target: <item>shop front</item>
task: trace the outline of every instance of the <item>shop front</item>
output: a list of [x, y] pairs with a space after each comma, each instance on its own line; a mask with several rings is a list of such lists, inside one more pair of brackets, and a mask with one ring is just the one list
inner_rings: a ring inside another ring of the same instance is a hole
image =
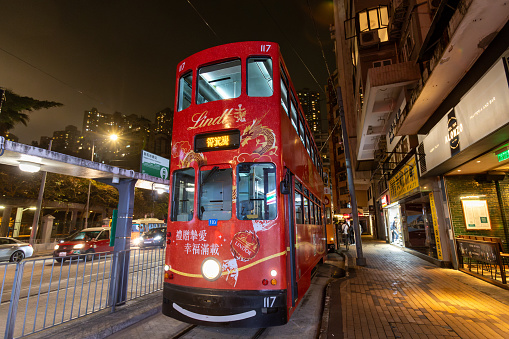
[[416, 158], [414, 154], [406, 162], [392, 177], [389, 181], [389, 190], [381, 196], [379, 202], [382, 207], [382, 213], [385, 224], [387, 242], [397, 246], [411, 249], [425, 256], [439, 261], [443, 261], [442, 249], [438, 224], [436, 217], [432, 182], [428, 180], [420, 180]]
[[[509, 77], [506, 52], [466, 93], [430, 131], [423, 141], [424, 156], [419, 157], [420, 167], [427, 169], [420, 175], [425, 178], [438, 178], [443, 188], [440, 192], [445, 198], [446, 220], [454, 267], [489, 280], [495, 280], [501, 283], [500, 269], [504, 269], [503, 255], [509, 252], [509, 180], [507, 175], [509, 167]], [[486, 248], [486, 251], [471, 252], [472, 248]]]

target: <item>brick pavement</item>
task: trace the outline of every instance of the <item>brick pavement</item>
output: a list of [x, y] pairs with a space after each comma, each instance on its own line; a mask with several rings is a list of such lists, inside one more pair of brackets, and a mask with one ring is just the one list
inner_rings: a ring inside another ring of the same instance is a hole
[[[337, 280], [331, 286], [331, 314], [329, 320], [328, 338], [488, 338], [509, 338], [509, 291], [489, 284], [466, 274], [455, 270], [439, 268], [411, 254], [383, 242], [363, 239], [363, 252], [367, 262], [367, 267], [354, 267], [355, 259], [349, 258], [351, 269], [347, 278]], [[349, 252], [345, 253], [348, 257], [355, 256], [355, 247], [351, 247]], [[334, 321], [337, 317], [342, 321]]]

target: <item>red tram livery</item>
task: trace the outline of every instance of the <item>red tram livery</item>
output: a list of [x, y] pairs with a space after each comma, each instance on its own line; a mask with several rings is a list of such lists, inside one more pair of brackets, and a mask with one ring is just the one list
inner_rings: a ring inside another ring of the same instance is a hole
[[324, 189], [321, 160], [286, 69], [277, 44], [269, 42], [243, 42], [214, 47], [197, 53], [180, 62], [177, 69], [176, 94], [170, 169], [171, 180], [163, 304], [163, 314], [190, 323], [212, 326], [245, 327], [264, 327], [286, 324], [310, 285], [312, 269], [323, 259], [326, 251], [322, 201]]

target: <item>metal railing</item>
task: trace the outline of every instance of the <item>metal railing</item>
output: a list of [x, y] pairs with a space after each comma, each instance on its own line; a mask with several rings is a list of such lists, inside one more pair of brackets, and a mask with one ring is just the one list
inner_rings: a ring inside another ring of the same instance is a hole
[[[116, 253], [101, 253], [79, 257], [65, 257], [59, 263], [52, 258], [28, 260], [17, 263], [0, 263], [0, 328], [5, 327], [5, 338], [13, 338], [22, 337], [84, 316], [110, 307], [113, 313], [116, 306], [130, 300], [161, 290], [163, 285], [164, 248], [146, 249], [147, 250], [133, 249]], [[125, 262], [129, 262], [128, 267], [123, 267]], [[120, 278], [127, 274], [127, 279]]]

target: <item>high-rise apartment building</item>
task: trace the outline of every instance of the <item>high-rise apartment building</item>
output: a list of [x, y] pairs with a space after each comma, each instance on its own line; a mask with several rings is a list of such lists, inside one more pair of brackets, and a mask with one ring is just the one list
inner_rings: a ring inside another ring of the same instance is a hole
[[78, 130], [76, 126], [70, 125], [67, 125], [63, 131], [53, 131], [53, 139], [52, 150], [57, 152], [77, 156], [82, 147], [82, 139], [81, 131]]
[[307, 88], [302, 89], [304, 90], [297, 91], [297, 95], [302, 107], [305, 116], [311, 131], [313, 134], [318, 133], [322, 133], [322, 120], [320, 106], [320, 92], [312, 91]]

